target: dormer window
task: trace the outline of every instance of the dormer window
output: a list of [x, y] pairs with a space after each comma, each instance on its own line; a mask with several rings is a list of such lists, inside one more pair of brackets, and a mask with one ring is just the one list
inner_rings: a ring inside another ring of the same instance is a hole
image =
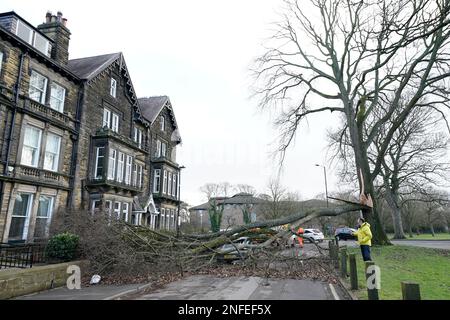
[[110, 87], [110, 95], [115, 98], [116, 98], [117, 82], [114, 78], [111, 78]]
[[50, 56], [51, 49], [51, 45], [49, 41], [43, 36], [39, 33], [35, 31], [30, 27], [26, 24], [20, 20], [17, 20], [16, 35], [34, 47], [45, 55]]
[[162, 115], [160, 119], [161, 131], [165, 131], [165, 117], [163, 116]]

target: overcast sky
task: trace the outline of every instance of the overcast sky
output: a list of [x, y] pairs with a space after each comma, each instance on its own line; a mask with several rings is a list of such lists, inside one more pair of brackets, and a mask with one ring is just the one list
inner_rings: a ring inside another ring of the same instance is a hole
[[[1, 0], [1, 12], [13, 10], [35, 26], [43, 22], [47, 11], [62, 11], [72, 35], [69, 50], [71, 59], [122, 51], [138, 96], [169, 95], [173, 106], [183, 142], [178, 151], [177, 162], [187, 167], [182, 173], [182, 199], [194, 206], [205, 199], [198, 189], [205, 183], [226, 181], [232, 184], [248, 184], [263, 192], [270, 177], [276, 174], [278, 168], [270, 156], [274, 148], [277, 132], [272, 128], [270, 114], [258, 112], [256, 100], [250, 99], [250, 89], [251, 79], [249, 69], [254, 58], [263, 52], [263, 40], [272, 34], [271, 23], [277, 21], [281, 0], [229, 0], [225, 1], [191, 0], [187, 1], [179, 0], [121, 1]], [[305, 199], [324, 192], [323, 168], [314, 167], [315, 163], [326, 165], [327, 154], [326, 129], [337, 122], [320, 115], [310, 118], [309, 123], [298, 134], [295, 145], [288, 152], [283, 171], [282, 183], [292, 191], [297, 192]], [[339, 186], [332, 167], [327, 165], [328, 187], [332, 191], [346, 186]]]

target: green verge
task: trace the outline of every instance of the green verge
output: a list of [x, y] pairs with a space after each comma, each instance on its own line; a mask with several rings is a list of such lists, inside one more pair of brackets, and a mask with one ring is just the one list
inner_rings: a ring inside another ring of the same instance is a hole
[[[371, 248], [372, 260], [380, 267], [381, 275], [381, 280], [380, 299], [385, 300], [398, 300], [402, 299], [401, 288], [401, 281], [410, 281], [419, 283], [422, 300], [450, 300], [450, 251], [408, 246], [392, 246], [377, 246]], [[367, 294], [364, 271], [364, 265], [359, 248], [348, 248], [348, 252], [357, 254], [358, 281], [360, 290], [355, 292], [356, 296], [362, 300], [367, 300]]]

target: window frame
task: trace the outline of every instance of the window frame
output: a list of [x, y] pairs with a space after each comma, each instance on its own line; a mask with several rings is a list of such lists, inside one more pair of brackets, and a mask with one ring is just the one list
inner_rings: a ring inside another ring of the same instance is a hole
[[118, 154], [118, 162], [116, 180], [117, 182], [122, 183], [124, 178], [125, 160], [125, 155], [124, 153], [119, 151]]
[[[51, 82], [50, 89], [50, 99], [49, 104], [50, 108], [57, 111], [61, 113], [63, 113], [64, 109], [65, 97], [66, 93], [66, 89], [62, 86], [55, 82]], [[61, 100], [57, 97], [52, 95], [54, 87], [62, 89], [62, 100]], [[60, 108], [54, 108], [52, 105], [52, 99], [56, 100], [60, 102]]]
[[[34, 194], [33, 193], [25, 192], [20, 192], [16, 193], [16, 199], [15, 197], [14, 202], [17, 200], [17, 196], [20, 195], [20, 196], [25, 195], [25, 194], [29, 196], [28, 199], [27, 206], [25, 214], [25, 216], [21, 215], [18, 215], [14, 214], [15, 202], [11, 214], [10, 228], [8, 234], [8, 239], [12, 239], [10, 237], [11, 229], [11, 225], [14, 217], [15, 218], [25, 218], [24, 222], [23, 229], [20, 236], [20, 240], [26, 240], [27, 238], [32, 210], [34, 198]], [[13, 239], [17, 239], [15, 236]]]
[[[39, 165], [40, 154], [42, 142], [43, 130], [34, 126], [27, 124], [24, 131], [24, 136], [22, 144], [22, 150], [20, 164], [28, 166], [37, 168]], [[25, 163], [24, 162], [24, 149], [25, 147], [29, 148], [33, 148], [35, 147], [31, 146], [25, 144], [25, 140], [26, 134], [28, 129], [33, 130], [37, 130], [39, 134], [37, 146], [35, 150], [35, 158], [31, 160], [31, 164]]]
[[119, 131], [119, 122], [120, 120], [119, 115], [113, 112], [111, 114], [111, 130], [118, 133]]
[[[48, 132], [46, 138], [46, 142], [44, 155], [44, 159], [43, 168], [44, 170], [53, 171], [53, 172], [58, 171], [59, 167], [59, 163], [61, 150], [61, 146], [62, 138], [61, 136], [51, 132]], [[47, 151], [49, 139], [49, 136], [53, 136], [58, 138], [59, 142], [58, 144], [57, 153], [55, 153]], [[47, 155], [47, 153], [51, 153], [55, 155], [53, 164], [53, 168], [46, 168], [45, 163], [45, 159]]]
[[108, 164], [108, 172], [107, 179], [110, 180], [114, 181], [116, 176], [116, 169], [117, 155], [117, 151], [115, 148], [111, 148], [109, 149]]
[[[45, 226], [44, 233], [41, 237], [36, 236], [36, 226], [34, 232], [34, 238], [44, 238], [48, 236], [49, 229], [51, 221], [53, 215], [55, 198], [56, 197], [48, 195], [42, 194], [39, 197], [38, 206], [36, 214], [36, 219], [35, 226], [38, 224], [37, 223], [37, 219], [47, 219]], [[46, 197], [50, 199], [50, 202], [47, 211], [47, 216], [43, 217], [44, 216], [39, 216], [39, 211], [41, 200], [42, 197]]]
[[117, 94], [117, 80], [115, 78], [111, 77], [110, 84], [110, 95], [114, 98], [116, 98]]
[[[41, 104], [45, 105], [47, 92], [48, 78], [33, 69], [31, 72], [29, 84], [28, 94], [29, 98]], [[36, 87], [32, 84], [32, 80], [31, 80], [34, 75], [41, 77], [45, 80], [44, 83], [43, 89]], [[38, 91], [42, 93], [41, 94], [40, 100], [37, 100], [31, 97], [31, 88], [33, 88]]]
[[110, 128], [111, 122], [111, 115], [112, 111], [107, 108], [103, 108], [103, 114], [102, 127], [105, 127]]
[[128, 222], [129, 212], [129, 203], [127, 202], [123, 202], [122, 205], [122, 213], [124, 216], [124, 221], [127, 222]]
[[124, 180], [125, 184], [130, 185], [131, 185], [132, 166], [133, 162], [133, 157], [130, 155], [126, 155], [125, 170], [125, 175]]
[[167, 178], [168, 180], [167, 174], [167, 170], [163, 170], [163, 188], [162, 192], [163, 194], [167, 194]]
[[161, 169], [154, 169], [153, 189], [153, 193], [160, 193], [161, 188], [160, 183], [161, 185]]
[[166, 125], [165, 124], [165, 116], [163, 115], [161, 115], [160, 120], [160, 127], [161, 131], [163, 131], [164, 133]]
[[[102, 148], [103, 152], [104, 152], [105, 147], [103, 146], [98, 146], [100, 147], [96, 147], [96, 157], [94, 174], [94, 178], [95, 180], [99, 180], [103, 179], [104, 171], [104, 162], [105, 154], [104, 154], [101, 156], [100, 157], [99, 153]], [[103, 165], [99, 167], [102, 169], [102, 174], [99, 178], [98, 171], [100, 161], [102, 161], [103, 163], [100, 163]], [[102, 160], [98, 160], [100, 159], [98, 158], [102, 158]]]

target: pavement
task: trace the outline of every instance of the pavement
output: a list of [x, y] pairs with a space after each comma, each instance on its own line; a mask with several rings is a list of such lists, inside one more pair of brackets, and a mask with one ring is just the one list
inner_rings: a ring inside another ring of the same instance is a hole
[[259, 277], [245, 277], [245, 276], [221, 278], [205, 275], [194, 275], [178, 281], [170, 283], [163, 288], [150, 293], [137, 294], [126, 299], [145, 300], [342, 300], [347, 298], [339, 286], [334, 285], [319, 281], [288, 279], [267, 279]]
[[448, 240], [391, 240], [392, 243], [396, 245], [400, 245], [415, 246], [429, 248], [441, 249], [450, 250], [450, 241]]
[[49, 290], [18, 297], [14, 298], [14, 300], [113, 300], [125, 295], [135, 293], [146, 288], [150, 284], [131, 284], [129, 285], [99, 285], [84, 287], [78, 290], [76, 289], [70, 290], [65, 287], [61, 287]]
[[[391, 240], [391, 242], [395, 245], [415, 246], [420, 247], [439, 249], [450, 250], [450, 241], [448, 240]], [[357, 247], [358, 245], [356, 241], [353, 241], [350, 240], [346, 241], [339, 241], [339, 245], [342, 246]]]

